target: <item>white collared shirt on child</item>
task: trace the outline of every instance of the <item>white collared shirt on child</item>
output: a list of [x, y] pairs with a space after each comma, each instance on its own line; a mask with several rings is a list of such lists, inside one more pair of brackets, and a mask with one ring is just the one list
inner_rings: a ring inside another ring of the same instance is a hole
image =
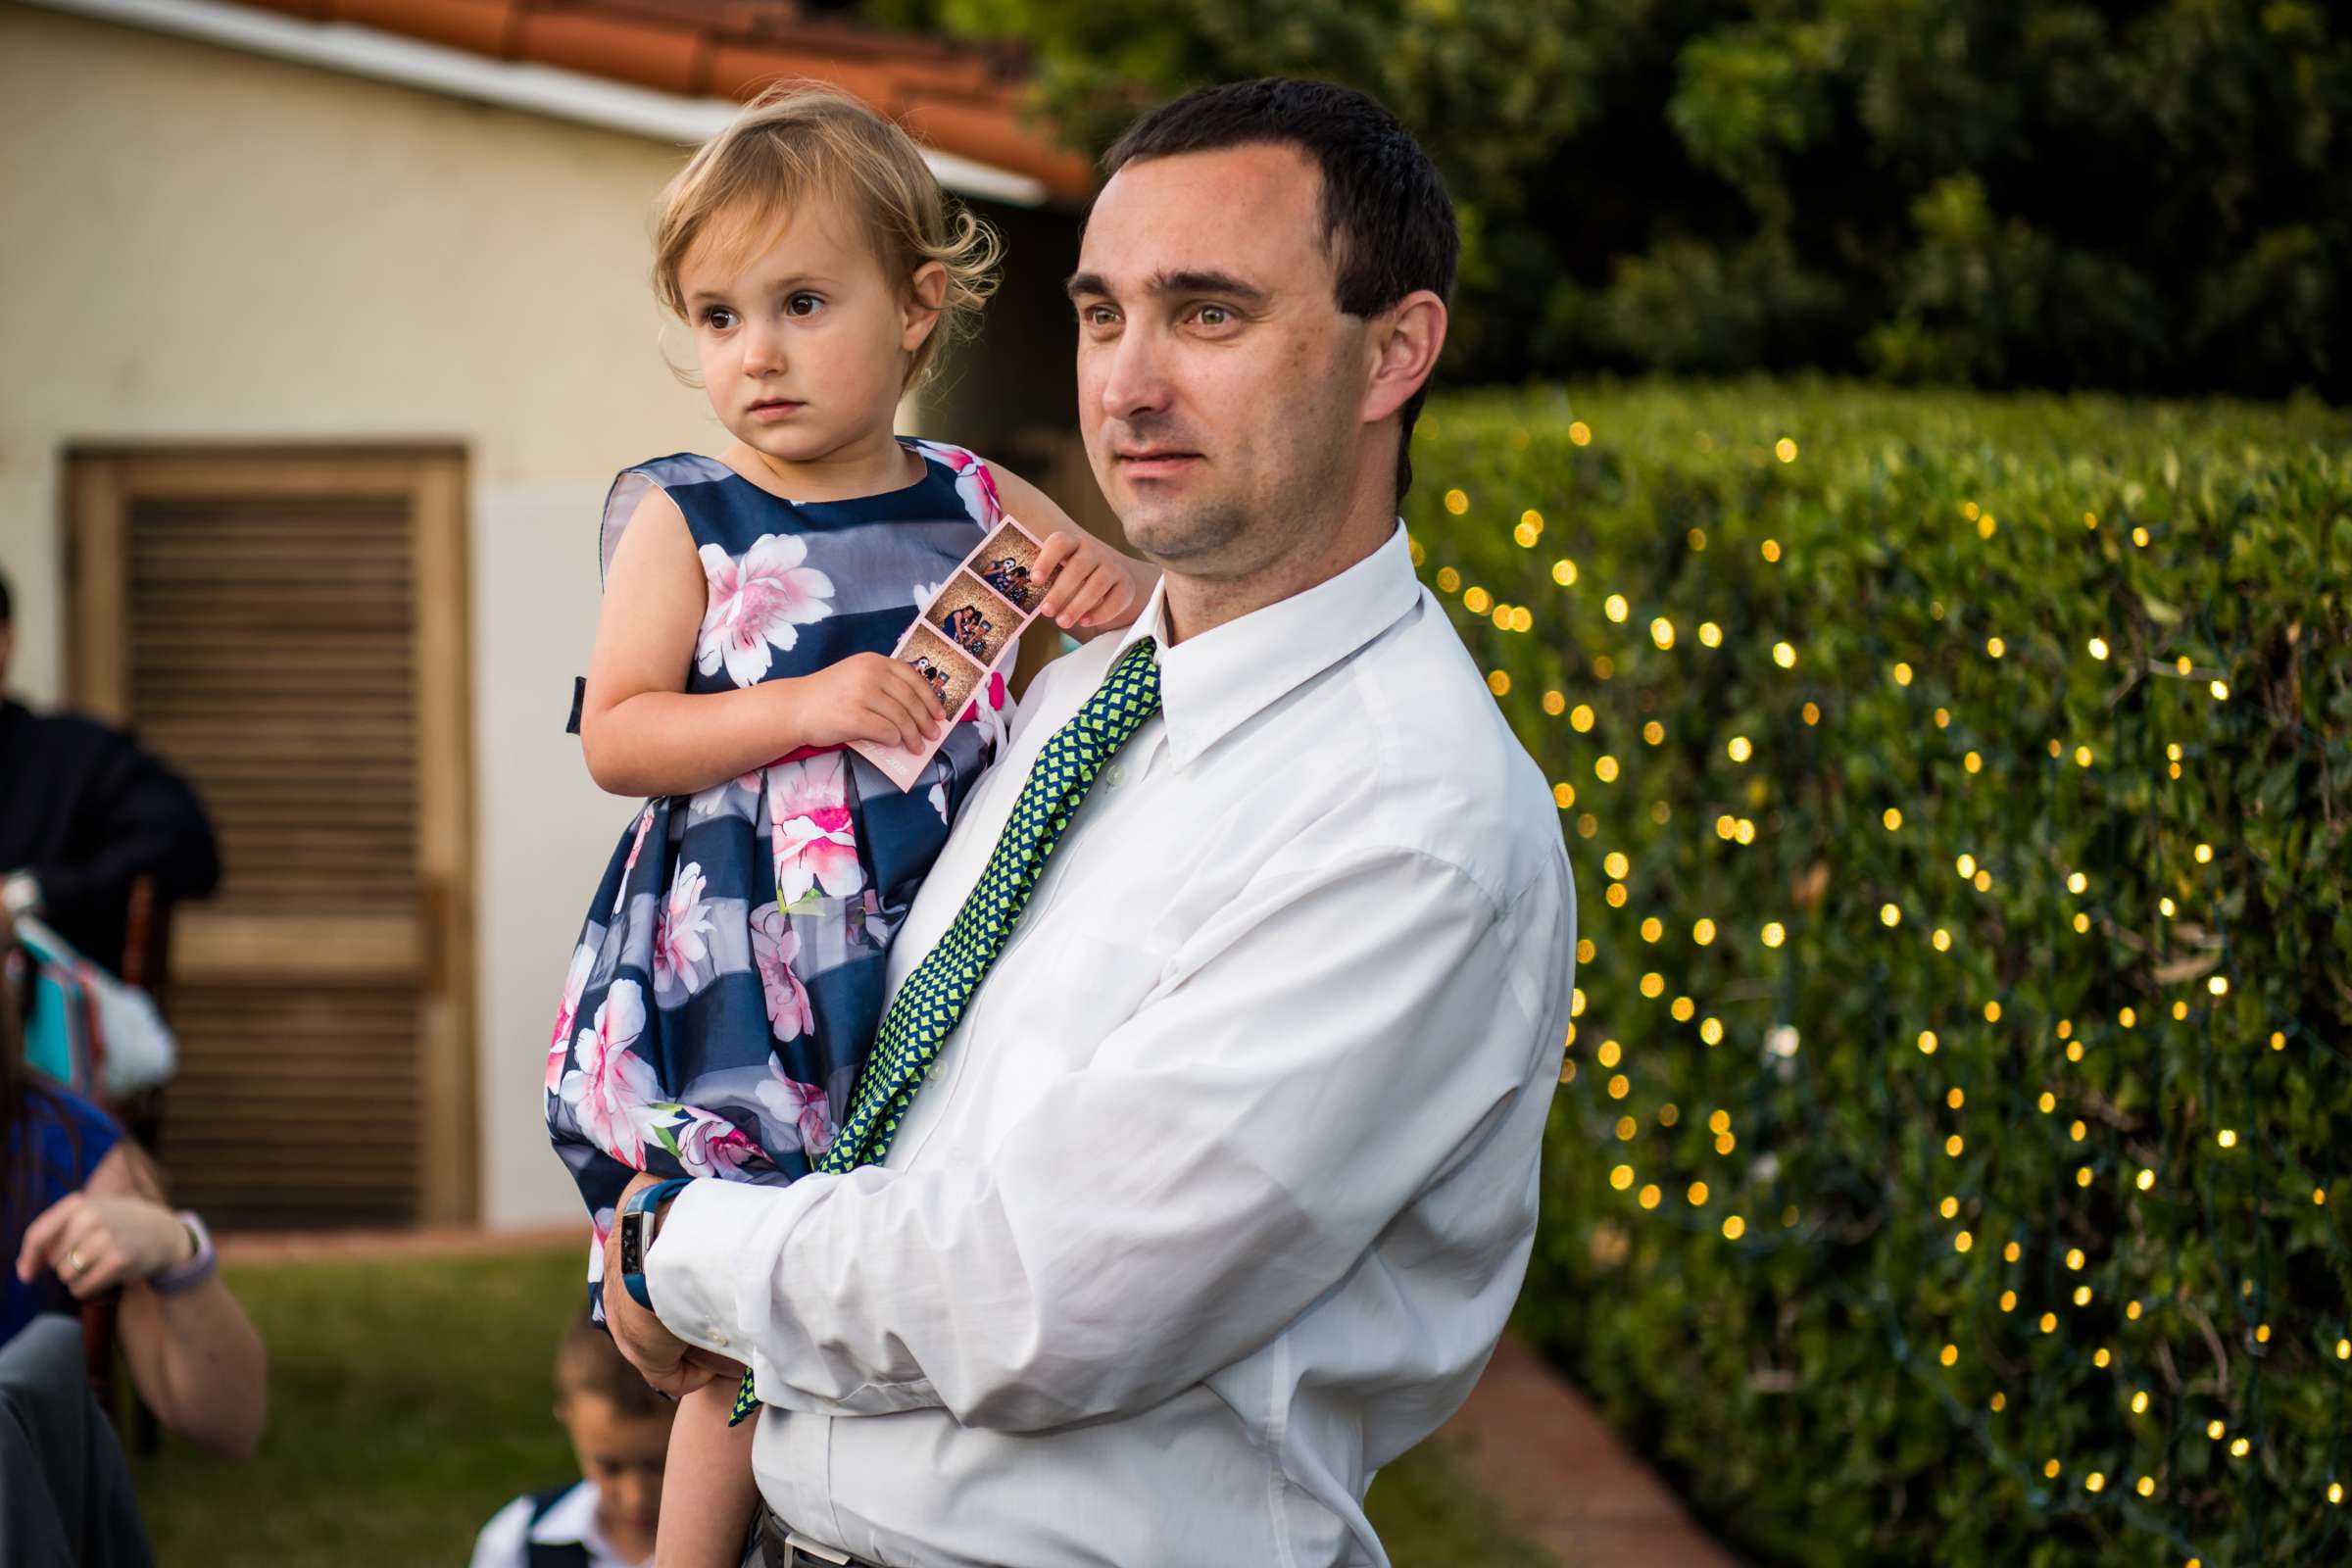
[[517, 1496], [494, 1515], [478, 1534], [469, 1568], [535, 1568], [534, 1546], [542, 1560], [559, 1554], [567, 1560], [564, 1568], [649, 1568], [651, 1558], [636, 1560], [616, 1555], [599, 1528], [596, 1517], [598, 1494], [593, 1485], [583, 1479], [541, 1509], [539, 1499], [545, 1494]]

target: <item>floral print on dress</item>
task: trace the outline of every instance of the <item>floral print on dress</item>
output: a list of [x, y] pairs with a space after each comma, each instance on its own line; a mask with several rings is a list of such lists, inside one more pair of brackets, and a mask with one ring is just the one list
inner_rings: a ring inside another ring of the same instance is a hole
[[848, 898], [865, 886], [850, 810], [848, 753], [834, 752], [770, 768], [767, 779], [778, 900], [789, 908], [820, 886], [827, 898]]
[[740, 556], [731, 556], [716, 544], [704, 544], [699, 551], [709, 584], [709, 600], [696, 650], [696, 667], [709, 676], [722, 668], [738, 688], [754, 685], [770, 673], [774, 651], [789, 652], [797, 645], [800, 627], [825, 619], [836, 588], [827, 573], [807, 565], [808, 544], [797, 534], [764, 534]]
[[653, 952], [653, 973], [658, 991], [695, 990], [699, 968], [710, 955], [708, 939], [713, 929], [704, 895], [708, 883], [700, 863], [688, 862], [678, 867], [661, 914]]
[[593, 945], [583, 942], [576, 947], [567, 972], [563, 995], [551, 1038], [546, 1074], [546, 1093], [555, 1094], [560, 1090], [580, 1002], [594, 968], [597, 953]]
[[974, 455], [962, 449], [925, 442], [919, 444], [925, 452], [947, 466], [955, 474], [958, 494], [972, 514], [986, 527], [993, 527], [1003, 514], [1003, 509], [992, 470]]
[[790, 967], [798, 953], [798, 940], [783, 912], [772, 902], [760, 905], [751, 917], [753, 949], [761, 983], [766, 1012], [774, 1039], [788, 1044], [813, 1029], [808, 991]]
[[681, 1120], [665, 1130], [675, 1143], [677, 1158], [689, 1176], [734, 1179], [755, 1162], [764, 1162], [767, 1156], [749, 1136], [728, 1119], [687, 1106], [680, 1106]]
[[644, 1169], [644, 1136], [662, 1094], [650, 1065], [631, 1049], [644, 1031], [647, 1017], [641, 986], [625, 979], [614, 982], [595, 1015], [592, 1029], [581, 1030], [574, 1044], [575, 1066], [564, 1076], [560, 1092], [582, 1132], [596, 1147], [632, 1169]]
[[792, 1079], [780, 1065], [770, 1060], [770, 1081], [759, 1087], [759, 1100], [775, 1122], [798, 1128], [802, 1149], [811, 1160], [822, 1155], [831, 1144], [834, 1128], [829, 1102], [819, 1087]]

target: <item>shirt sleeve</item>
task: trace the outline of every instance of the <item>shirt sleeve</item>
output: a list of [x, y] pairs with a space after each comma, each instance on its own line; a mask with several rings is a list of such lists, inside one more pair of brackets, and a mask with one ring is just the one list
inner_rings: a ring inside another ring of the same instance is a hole
[[783, 1408], [858, 1414], [942, 1405], [962, 1425], [1032, 1431], [1144, 1409], [1257, 1349], [1357, 1264], [1382, 1231], [1497, 1122], [1542, 1061], [1545, 979], [1512, 963], [1514, 920], [1564, 921], [1556, 901], [1528, 894], [1530, 909], [1503, 910], [1459, 868], [1415, 852], [1361, 853], [1253, 891], [1205, 923], [1178, 956], [1177, 980], [1104, 1039], [1090, 1066], [1048, 1085], [986, 1159], [956, 1167], [808, 1177], [782, 1190], [699, 1181], [676, 1200], [649, 1259], [651, 1296], [664, 1323], [686, 1340], [751, 1361], [760, 1399]]
[[468, 1568], [523, 1568], [527, 1561], [527, 1536], [533, 1499], [527, 1494], [515, 1498], [499, 1510], [479, 1531]]

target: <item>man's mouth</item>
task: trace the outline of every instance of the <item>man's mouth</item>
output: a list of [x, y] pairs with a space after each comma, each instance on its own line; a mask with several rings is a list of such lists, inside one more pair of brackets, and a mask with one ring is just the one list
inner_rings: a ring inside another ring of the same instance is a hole
[[1131, 474], [1146, 477], [1173, 472], [1184, 466], [1201, 460], [1199, 453], [1180, 449], [1153, 447], [1118, 451], [1115, 456], [1121, 467]]

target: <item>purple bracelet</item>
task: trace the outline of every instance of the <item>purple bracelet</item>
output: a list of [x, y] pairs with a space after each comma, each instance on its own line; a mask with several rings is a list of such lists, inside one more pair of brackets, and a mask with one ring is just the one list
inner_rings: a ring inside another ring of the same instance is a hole
[[191, 1210], [179, 1210], [175, 1216], [185, 1227], [196, 1247], [190, 1260], [151, 1275], [145, 1283], [159, 1296], [174, 1296], [194, 1289], [213, 1277], [218, 1267], [218, 1254], [208, 1231], [197, 1214]]

